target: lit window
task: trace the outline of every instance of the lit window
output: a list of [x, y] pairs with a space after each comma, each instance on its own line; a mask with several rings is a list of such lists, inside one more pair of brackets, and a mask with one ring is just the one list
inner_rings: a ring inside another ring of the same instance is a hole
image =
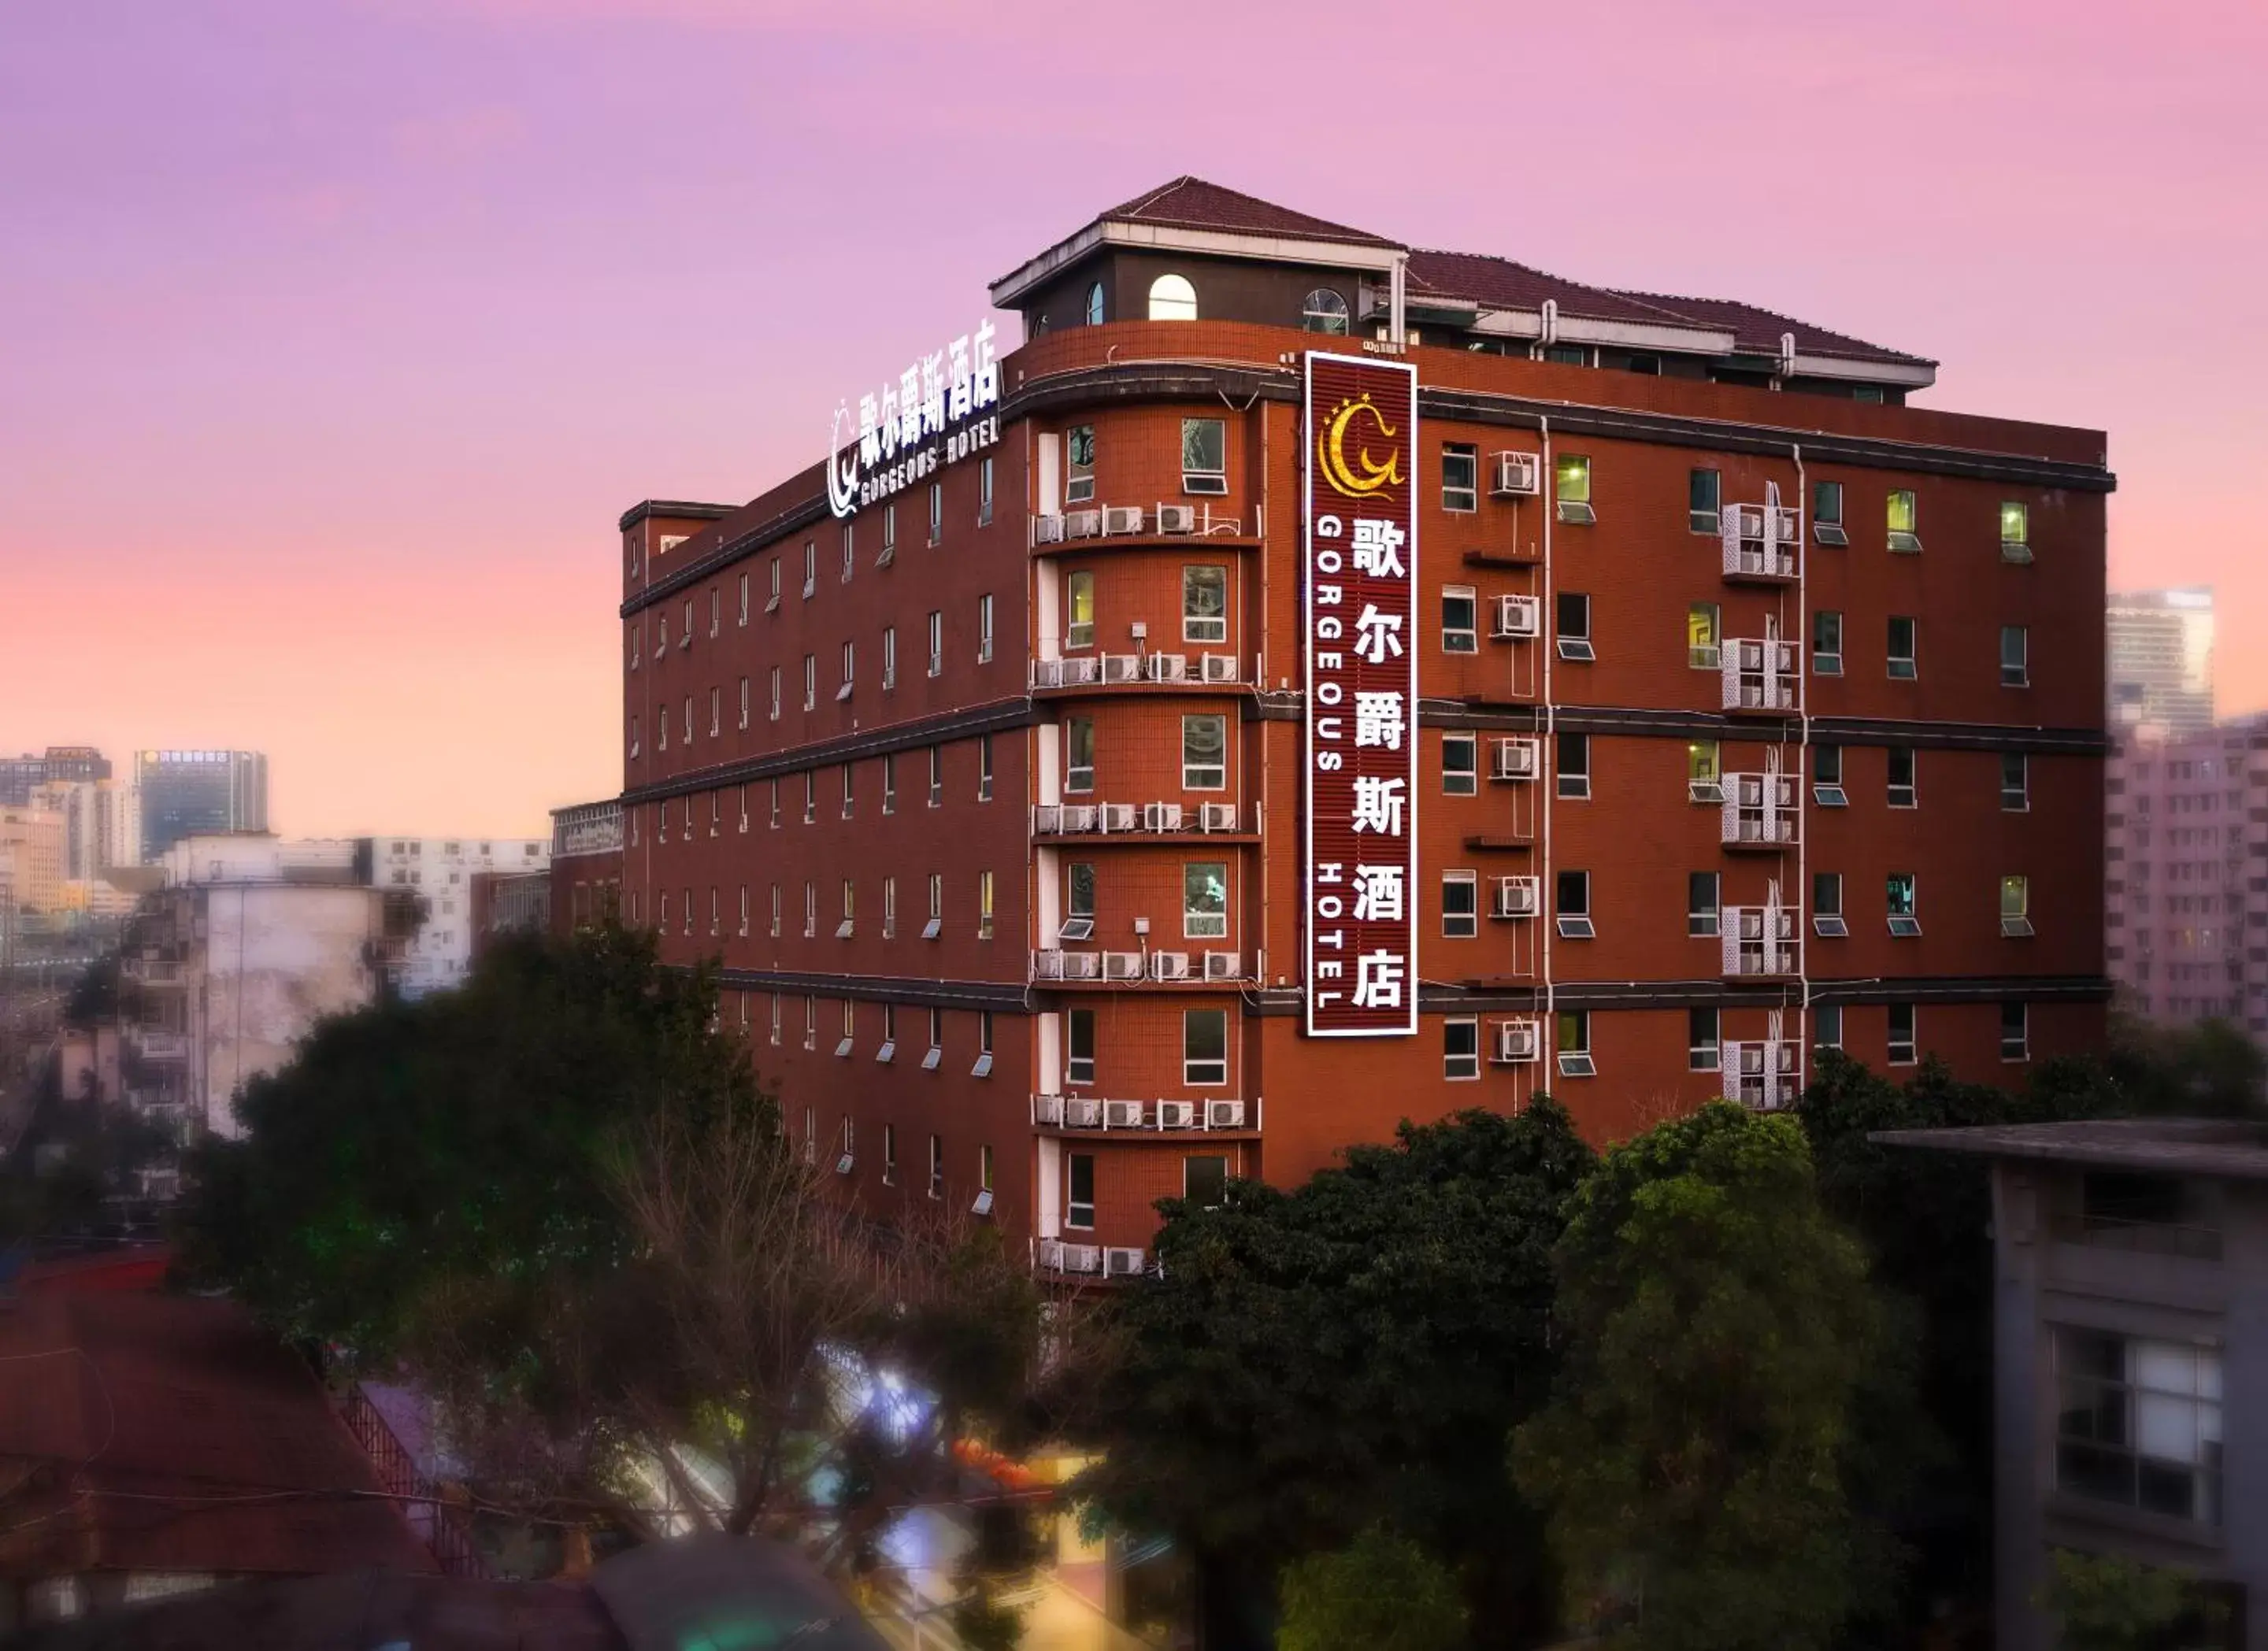
[[1445, 795], [1474, 796], [1477, 791], [1477, 737], [1470, 732], [1446, 733], [1442, 738], [1442, 789]]
[[2220, 1348], [2183, 1340], [2156, 1340], [2061, 1324], [2054, 1329], [2054, 1374], [2058, 1394], [2056, 1488], [2066, 1493], [2204, 1526], [2221, 1524], [2222, 1355]]
[[1224, 1009], [1196, 1009], [1184, 1011], [1183, 1083], [1191, 1086], [1219, 1086], [1227, 1083], [1227, 1014]]
[[1910, 490], [1894, 490], [1888, 495], [1886, 510], [1889, 548], [1894, 552], [1918, 553], [1923, 548], [1918, 535], [1918, 509], [1916, 494]]
[[1689, 665], [1693, 669], [1717, 670], [1720, 665], [1720, 608], [1716, 603], [1695, 603], [1689, 605]]
[[2004, 625], [2000, 629], [1999, 667], [2001, 686], [2014, 687], [2029, 686], [2029, 629], [2024, 626]]
[[1227, 868], [1226, 862], [1187, 862], [1184, 867], [1184, 905], [1183, 934], [1186, 938], [1225, 938], [1228, 932], [1227, 901]]
[[1893, 679], [1913, 680], [1918, 674], [1917, 656], [1918, 621], [1911, 617], [1893, 615], [1887, 621], [1887, 647], [1888, 675]]
[[1890, 872], [1885, 878], [1886, 910], [1889, 933], [1895, 937], [1917, 938], [1922, 932], [1918, 916], [1916, 877], [1912, 872]]
[[2000, 932], [2005, 937], [2029, 937], [2036, 932], [2029, 916], [2028, 875], [2010, 874], [2000, 877], [1999, 916]]
[[1102, 324], [1105, 318], [1105, 296], [1103, 283], [1098, 281], [1090, 284], [1086, 296], [1085, 312], [1085, 323], [1091, 326]]
[[1689, 1009], [1689, 1069], [1697, 1072], [1715, 1072], [1720, 1069], [1719, 1018], [1718, 1011], [1711, 1007]]
[[1452, 1081], [1472, 1081], [1480, 1077], [1479, 1029], [1477, 1019], [1454, 1018], [1443, 1021], [1444, 1078]]
[[1717, 469], [1696, 467], [1689, 472], [1689, 528], [1692, 532], [1715, 536], [1720, 532], [1720, 473]]
[[1592, 1054], [1588, 1011], [1562, 1011], [1557, 1016], [1556, 1037], [1557, 1068], [1562, 1077], [1587, 1077], [1595, 1075], [1595, 1064]]
[[1069, 649], [1077, 649], [1093, 647], [1095, 640], [1095, 596], [1094, 576], [1090, 570], [1067, 574], [1065, 589], [1067, 616], [1064, 646]]
[[2023, 503], [2004, 501], [1999, 508], [2001, 550], [2003, 560], [2017, 562], [2029, 562], [2033, 559], [2029, 539], [2029, 510]]
[[1471, 870], [1452, 870], [1442, 873], [1442, 933], [1447, 938], [1472, 938], [1477, 936], [1477, 874]]
[[1194, 495], [1224, 495], [1228, 491], [1226, 476], [1226, 424], [1224, 420], [1211, 418], [1185, 418], [1182, 421], [1182, 477], [1183, 492]]
[[1578, 733], [1561, 733], [1555, 739], [1555, 766], [1557, 796], [1569, 799], [1587, 799], [1591, 795], [1588, 736]]
[[[1182, 785], [1186, 789], [1220, 789], [1226, 788], [1226, 715], [1216, 714], [1186, 715], [1182, 719]], [[1092, 788], [1092, 723], [1086, 725], [1088, 742], [1088, 774], [1086, 789]], [[1082, 724], [1075, 720], [1072, 725], [1075, 730]]]
[[1719, 875], [1715, 871], [1689, 872], [1688, 919], [1690, 937], [1714, 937], [1719, 934]]
[[994, 933], [995, 896], [994, 874], [989, 870], [978, 873], [979, 909], [977, 938], [985, 941], [992, 940]]
[[1477, 652], [1477, 594], [1473, 587], [1453, 586], [1443, 589], [1441, 598], [1441, 645], [1444, 652], [1468, 654]]
[[1720, 804], [1724, 800], [1720, 763], [1720, 743], [1712, 739], [1688, 741], [1689, 799], [1695, 803]]
[[[1095, 747], [1094, 727], [1092, 718], [1071, 717], [1064, 723], [1065, 765], [1064, 789], [1067, 793], [1083, 794], [1092, 792], [1094, 787], [1094, 765]], [[1189, 737], [1187, 723], [1190, 719], [1184, 718], [1184, 747], [1186, 752]]]
[[1351, 328], [1348, 305], [1343, 295], [1333, 289], [1321, 288], [1308, 291], [1302, 305], [1302, 327], [1307, 332], [1339, 336], [1345, 336]]
[[1444, 510], [1469, 514], [1477, 510], [1477, 449], [1470, 444], [1445, 443], [1442, 451], [1441, 501]]
[[1893, 1066], [1915, 1064], [1917, 1058], [1917, 1016], [1914, 1004], [1908, 1002], [1888, 1004], [1887, 1063]]
[[1178, 274], [1168, 273], [1157, 277], [1149, 288], [1147, 316], [1150, 320], [1194, 320], [1198, 319], [1197, 298], [1193, 285], [1186, 277]]
[[1554, 473], [1557, 517], [1564, 524], [1589, 525], [1597, 520], [1592, 501], [1592, 469], [1589, 457], [1562, 455], [1555, 459]]

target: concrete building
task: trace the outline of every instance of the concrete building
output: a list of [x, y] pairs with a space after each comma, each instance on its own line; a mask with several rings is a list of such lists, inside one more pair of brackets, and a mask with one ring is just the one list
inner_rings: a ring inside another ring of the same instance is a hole
[[516, 933], [546, 934], [553, 929], [551, 906], [554, 871], [548, 868], [535, 872], [475, 872], [471, 879], [469, 905], [473, 963], [477, 964], [491, 942], [500, 936]]
[[2209, 589], [2191, 588], [2113, 594], [2109, 598], [2106, 625], [2110, 723], [2115, 729], [2147, 728], [2177, 738], [2204, 733], [2215, 721], [2213, 658], [2215, 643], [2215, 616], [2213, 593]]
[[425, 899], [426, 917], [409, 943], [395, 978], [402, 995], [411, 998], [460, 984], [474, 957], [475, 928], [472, 884], [475, 876], [546, 872], [550, 846], [543, 840], [479, 840], [466, 838], [373, 837], [357, 840], [364, 878], [382, 890], [415, 892]]
[[135, 818], [131, 790], [107, 779], [49, 779], [31, 789], [30, 805], [60, 814], [63, 822], [63, 874], [67, 880], [91, 884], [113, 867], [139, 864], [138, 819]]
[[623, 826], [622, 804], [609, 800], [554, 810], [549, 871], [552, 880], [549, 910], [555, 933], [565, 934], [620, 915], [623, 865]]
[[2053, 1548], [2117, 1555], [2191, 1574], [2225, 1588], [2245, 1651], [2268, 1651], [2268, 1129], [2254, 1123], [2135, 1119], [1878, 1134], [1878, 1142], [1986, 1158], [1992, 1174], [1997, 1636], [1999, 1651], [2052, 1651], [2055, 1626], [2040, 1607]]
[[13, 897], [19, 909], [42, 915], [56, 914], [64, 909], [66, 823], [63, 815], [48, 807], [28, 805], [0, 807], [0, 852], [13, 862]]
[[2099, 1046], [2103, 1026], [2104, 436], [1904, 406], [1932, 363], [1748, 305], [1587, 288], [1498, 258], [1429, 252], [1186, 178], [1097, 216], [991, 287], [1028, 341], [1012, 352], [981, 313], [937, 349], [811, 414], [831, 457], [740, 506], [648, 500], [620, 517], [625, 909], [677, 964], [719, 957], [728, 1004], [810, 1152], [867, 1205], [932, 1198], [985, 1214], [1065, 1275], [1139, 1271], [1162, 1196], [1203, 1195], [1230, 1175], [1292, 1184], [1397, 1123], [1554, 1093], [1597, 1141], [1722, 1095], [1784, 1105], [1822, 1043], [1896, 1069], [1935, 1052], [1962, 1075], [2020, 1083], [2025, 1061]]
[[48, 746], [43, 754], [26, 753], [18, 758], [0, 758], [0, 805], [26, 806], [35, 787], [54, 781], [110, 781], [113, 777], [112, 763], [92, 746]]
[[269, 828], [267, 759], [262, 753], [239, 751], [141, 751], [136, 756], [135, 788], [139, 804], [141, 851], [144, 861], [157, 861], [184, 836], [225, 833], [263, 833]]
[[2106, 781], [2105, 910], [2107, 967], [2125, 1008], [2154, 1022], [2182, 1023], [2213, 1017], [2228, 1019], [2257, 1037], [2268, 1036], [2268, 717], [2252, 717], [2178, 738], [2150, 725], [2121, 736], [2111, 755]]
[[284, 842], [263, 833], [180, 838], [166, 852], [163, 886], [144, 899], [128, 927], [122, 950], [121, 1009], [127, 1097], [139, 1110], [177, 1128], [185, 1139], [198, 1131], [239, 1134], [232, 1103], [246, 1082], [285, 1065], [298, 1043], [321, 1017], [372, 1003], [406, 941], [408, 899], [370, 886], [358, 875], [354, 842]]

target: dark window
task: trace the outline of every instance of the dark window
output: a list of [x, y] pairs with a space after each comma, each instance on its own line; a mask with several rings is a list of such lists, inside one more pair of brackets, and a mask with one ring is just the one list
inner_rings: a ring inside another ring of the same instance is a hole
[[1689, 472], [1689, 526], [1693, 532], [1714, 535], [1720, 531], [1720, 473], [1715, 468], [1694, 468]]

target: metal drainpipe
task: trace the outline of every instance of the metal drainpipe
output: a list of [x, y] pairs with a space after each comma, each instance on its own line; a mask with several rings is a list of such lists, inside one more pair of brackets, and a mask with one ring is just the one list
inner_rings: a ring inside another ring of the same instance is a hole
[[1545, 897], [1553, 891], [1551, 855], [1553, 805], [1556, 781], [1555, 708], [1552, 699], [1553, 666], [1556, 651], [1556, 613], [1542, 609], [1542, 603], [1553, 601], [1552, 567], [1553, 528], [1556, 514], [1556, 473], [1553, 468], [1548, 416], [1540, 416], [1540, 492], [1543, 517], [1543, 582], [1539, 599], [1538, 635], [1543, 645], [1542, 692], [1543, 727], [1537, 766], [1543, 828], [1537, 908], [1543, 928], [1541, 960], [1544, 998], [1544, 1024], [1539, 1030], [1539, 1053], [1550, 1068], [1546, 1080], [1556, 1075], [1556, 995], [1551, 967], [1557, 913], [1545, 907]]
[[1392, 260], [1389, 275], [1389, 338], [1397, 349], [1407, 348], [1406, 311], [1406, 275], [1408, 258], [1407, 253], [1398, 253]]
[[1799, 820], [1799, 865], [1795, 906], [1799, 918], [1799, 1010], [1797, 1075], [1799, 1093], [1803, 1086], [1808, 1066], [1809, 943], [1801, 928], [1809, 921], [1802, 915], [1808, 895], [1808, 855], [1809, 829], [1808, 723], [1808, 698], [1809, 672], [1808, 658], [1810, 613], [1808, 603], [1808, 539], [1807, 481], [1800, 442], [1790, 444], [1798, 482], [1799, 634], [1796, 639], [1799, 666], [1799, 744], [1796, 801]]

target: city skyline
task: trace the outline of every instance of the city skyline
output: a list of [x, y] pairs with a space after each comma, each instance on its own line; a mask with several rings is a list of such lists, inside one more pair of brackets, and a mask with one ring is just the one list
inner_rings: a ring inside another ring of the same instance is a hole
[[[2110, 429], [2112, 587], [2215, 586], [2226, 714], [2268, 705], [2267, 576], [2246, 559], [2252, 385], [2268, 365], [2242, 273], [2257, 262], [2257, 227], [2221, 207], [2258, 174], [2263, 140], [2250, 107], [2268, 26], [2230, 7], [2145, 20], [2137, 7], [1915, 8], [1889, 38], [1872, 17], [1745, 5], [1697, 43], [1638, 5], [1555, 21], [1559, 50], [1611, 76], [1536, 76], [1499, 16], [1444, 19], [1502, 52], [1426, 53], [1366, 71], [1407, 137], [1343, 160], [1303, 121], [1268, 122], [1207, 65], [1263, 60], [1292, 82], [1340, 61], [1337, 32], [1259, 10], [1117, 45], [1107, 64], [1012, 10], [482, 0], [311, 10], [263, 1], [154, 15], [99, 4], [18, 21], [0, 104], [18, 246], [0, 292], [28, 324], [0, 430], [0, 477], [18, 503], [0, 536], [18, 611], [72, 619], [19, 631], [0, 663], [0, 751], [62, 743], [260, 749], [274, 762], [273, 818], [293, 836], [420, 827], [506, 836], [619, 786], [614, 627], [607, 618], [619, 512], [652, 491], [733, 503], [817, 458], [836, 400], [982, 314], [1001, 246], [1046, 245], [1092, 209], [1185, 170], [1293, 206], [1618, 287], [1736, 296], [1943, 363], [1919, 405]], [[1060, 141], [1002, 165], [995, 124], [1076, 113]], [[1502, 85], [1515, 86], [1530, 143], [1504, 143]], [[831, 327], [787, 307], [818, 289], [845, 319]]]

